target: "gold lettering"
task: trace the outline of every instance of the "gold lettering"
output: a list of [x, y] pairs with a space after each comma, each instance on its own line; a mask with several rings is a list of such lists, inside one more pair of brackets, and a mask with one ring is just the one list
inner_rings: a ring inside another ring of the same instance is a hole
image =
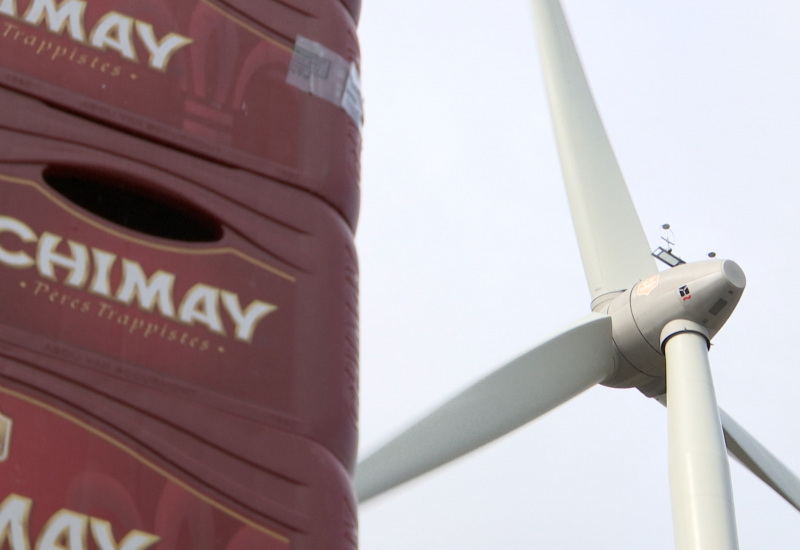
[[137, 57], [133, 41], [132, 34], [135, 19], [113, 11], [103, 16], [96, 24], [91, 33], [90, 42], [92, 46], [104, 51], [108, 48], [115, 50], [120, 53], [123, 57], [132, 61], [137, 61]]
[[112, 305], [104, 302], [100, 302], [99, 305], [100, 305], [99, 309], [97, 313], [98, 317], [105, 317], [111, 320], [116, 313], [114, 310]]
[[148, 323], [144, 333], [144, 338], [147, 338], [153, 335], [158, 333], [159, 325], [155, 323], [149, 322], [151, 323]]
[[131, 260], [123, 259], [123, 280], [118, 290], [116, 299], [129, 305], [133, 302], [134, 298], [138, 298], [140, 308], [147, 311], [152, 311], [157, 299], [160, 312], [164, 317], [174, 318], [175, 314], [172, 298], [172, 294], [175, 278], [173, 274], [159, 270], [147, 279], [140, 264]]
[[66, 55], [67, 49], [67, 48], [60, 46], [56, 46], [55, 50], [54, 50], [52, 55], [50, 57], [51, 61], [53, 61], [58, 58], [63, 56]]
[[0, 3], [0, 14], [8, 15], [15, 18], [17, 17], [17, 9], [16, 0], [2, 0]]
[[41, 532], [36, 545], [36, 550], [82, 550], [87, 548], [87, 536], [88, 516], [65, 509], [62, 509], [54, 514], [49, 520]]
[[[38, 238], [31, 228], [21, 221], [5, 216], [0, 216], [0, 233], [7, 232], [13, 233], [23, 242], [35, 242]], [[36, 262], [27, 254], [23, 252], [10, 252], [0, 247], [0, 262], [15, 268], [29, 268]]]
[[46, 283], [40, 281], [36, 281], [35, 284], [35, 288], [34, 293], [35, 297], [41, 293], [46, 293], [50, 291], [50, 286]]
[[[87, 535], [90, 531], [96, 547], [100, 550], [145, 550], [160, 541], [160, 537], [136, 529], [129, 531], [120, 542], [116, 542], [110, 522], [66, 509], [61, 509], [50, 518], [40, 533], [34, 550], [85, 550], [89, 548]], [[31, 499], [10, 493], [0, 505], [0, 548], [12, 550], [31, 550], [29, 534], [29, 520], [33, 503]]]
[[82, 287], [88, 275], [88, 250], [85, 245], [67, 240], [72, 256], [68, 256], [57, 253], [56, 249], [62, 240], [60, 236], [48, 232], [44, 232], [39, 240], [37, 254], [37, 266], [41, 275], [46, 278], [56, 281], [54, 265], [68, 269], [70, 274], [64, 283], [74, 287]]
[[[173, 55], [181, 49], [193, 43], [192, 39], [172, 31], [158, 38], [152, 24], [115, 11], [109, 11], [95, 22], [88, 38], [84, 19], [87, 8], [87, 0], [30, 0], [23, 16], [19, 17], [17, 0], [0, 0], [0, 15], [17, 20], [21, 19], [29, 25], [37, 27], [43, 24], [48, 31], [61, 37], [65, 32], [73, 41], [83, 44], [87, 43], [102, 51], [113, 50], [129, 61], [138, 62], [137, 46], [134, 40], [137, 36], [147, 53], [149, 67], [160, 72], [165, 71]], [[36, 37], [22, 33], [18, 27], [6, 21], [1, 36], [17, 40], [22, 34], [27, 45], [34, 46], [37, 41]], [[119, 77], [123, 70], [109, 63], [100, 66], [100, 70]], [[76, 56], [74, 52], [68, 59], [81, 65], [88, 64], [87, 55]], [[39, 55], [54, 48], [52, 43], [46, 42], [36, 50]], [[53, 54], [52, 61], [64, 55], [67, 49], [56, 45], [57, 55]]]
[[137, 530], [133, 530], [128, 533], [122, 541], [116, 543], [113, 536], [111, 524], [107, 521], [96, 518], [92, 518], [90, 524], [94, 540], [100, 550], [143, 550], [160, 541], [160, 537]]
[[138, 35], [149, 52], [149, 66], [160, 71], [165, 71], [171, 57], [180, 49], [191, 44], [193, 40], [184, 36], [174, 33], [170, 33], [163, 37], [160, 41], [156, 38], [155, 33], [151, 24], [137, 20], [136, 23], [136, 30]]
[[278, 306], [255, 300], [243, 311], [238, 296], [234, 293], [226, 291], [222, 291], [222, 302], [236, 326], [235, 333], [236, 338], [247, 342], [251, 342], [255, 328], [258, 322], [271, 312], [276, 311]]
[[13, 423], [11, 418], [5, 416], [0, 413], [0, 462], [4, 462], [9, 458], [10, 450], [11, 432]]
[[11, 550], [30, 550], [30, 545], [28, 539], [28, 525], [32, 501], [30, 499], [13, 494], [9, 494], [0, 505], [0, 548], [4, 548], [7, 542]]
[[92, 248], [92, 255], [94, 262], [94, 274], [89, 289], [93, 293], [104, 296], [111, 297], [111, 290], [110, 275], [111, 269], [116, 259], [116, 255], [96, 248]]
[[195, 321], [202, 323], [212, 331], [224, 335], [225, 331], [218, 311], [219, 289], [199, 283], [193, 286], [185, 295], [180, 307], [179, 314], [179, 320], [190, 325], [194, 325]]
[[[155, 311], [167, 319], [176, 319], [190, 326], [200, 323], [212, 332], [224, 336], [231, 321], [234, 326], [234, 338], [251, 343], [257, 326], [267, 316], [278, 309], [277, 305], [255, 299], [243, 308], [237, 293], [202, 283], [195, 284], [183, 295], [176, 314], [174, 288], [177, 275], [160, 269], [147, 276], [140, 263], [121, 257], [121, 269], [115, 270], [117, 255], [67, 239], [65, 245], [63, 237], [46, 231], [39, 236], [24, 222], [8, 216], [0, 216], [0, 265], [21, 269], [36, 267], [42, 278], [87, 291], [96, 295], [114, 299], [128, 306], [133, 305], [146, 312]], [[94, 308], [89, 302], [61, 292], [57, 286], [40, 281], [34, 281], [33, 296], [41, 296], [56, 304], [85, 313]], [[152, 329], [141, 324], [130, 325], [135, 318], [119, 312], [109, 303], [97, 302], [97, 316], [109, 320], [114, 319], [130, 329], [130, 333], [141, 331], [145, 339], [160, 329], [162, 339], [175, 340], [164, 325]], [[37, 243], [35, 255], [27, 253], [20, 244]], [[121, 270], [120, 278], [115, 294], [112, 289], [112, 277]], [[85, 287], [91, 271], [91, 282]], [[190, 346], [199, 347], [199, 340]]]
[[40, 41], [39, 45], [36, 51], [36, 54], [39, 55], [52, 49], [53, 44], [49, 41]]
[[20, 30], [18, 26], [8, 22], [3, 22], [4, 31], [3, 32], [3, 37], [8, 38], [6, 37], [13, 36], [13, 40], [17, 40], [20, 34]]
[[54, 0], [32, 0], [23, 18], [28, 23], [35, 26], [39, 26], [44, 18], [47, 22], [48, 30], [54, 34], [61, 35], [67, 25], [70, 37], [77, 42], [85, 42], [85, 33], [83, 23], [83, 18], [86, 7], [86, 2], [82, 0], [63, 0], [57, 8]]
[[133, 322], [130, 327], [129, 332], [130, 333], [132, 334], [138, 330], [145, 326], [145, 324], [144, 320], [136, 318]]

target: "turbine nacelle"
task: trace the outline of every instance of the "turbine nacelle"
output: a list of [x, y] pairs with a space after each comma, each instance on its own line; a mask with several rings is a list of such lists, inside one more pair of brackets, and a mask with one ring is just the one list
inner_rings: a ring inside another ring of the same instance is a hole
[[612, 331], [615, 350], [615, 371], [603, 384], [613, 387], [636, 387], [650, 397], [665, 393], [665, 359], [662, 346], [662, 330], [670, 321], [681, 320], [695, 323], [707, 330], [709, 340], [721, 329], [737, 304], [745, 287], [745, 274], [733, 260], [709, 260], [680, 265], [642, 280], [627, 291], [595, 300], [594, 311], [612, 316]]

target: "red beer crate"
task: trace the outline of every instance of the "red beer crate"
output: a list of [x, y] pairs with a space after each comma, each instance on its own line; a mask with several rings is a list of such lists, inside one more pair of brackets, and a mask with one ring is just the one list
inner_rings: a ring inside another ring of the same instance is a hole
[[355, 549], [356, 507], [351, 485], [357, 438], [357, 265], [352, 236], [357, 222], [361, 108], [358, 79], [357, 0], [0, 0], [0, 547], [140, 550]]

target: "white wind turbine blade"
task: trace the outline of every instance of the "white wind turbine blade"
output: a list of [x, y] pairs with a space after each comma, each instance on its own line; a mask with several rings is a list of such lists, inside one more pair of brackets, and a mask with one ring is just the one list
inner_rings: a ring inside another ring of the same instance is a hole
[[401, 434], [360, 463], [356, 469], [355, 483], [359, 501], [363, 502], [482, 446], [531, 421], [605, 379], [613, 368], [613, 356], [610, 316], [590, 314], [473, 385], [446, 403]]
[[742, 463], [749, 470], [779, 494], [796, 509], [800, 512], [800, 481], [792, 472], [724, 411], [720, 409], [719, 413], [729, 453]]
[[555, 0], [532, 0], [536, 29], [545, 82], [571, 211], [588, 285], [592, 299], [609, 292], [628, 289], [638, 281], [658, 272], [639, 219], [595, 105], [559, 2]]
[[676, 550], [712, 549], [731, 550], [739, 548], [728, 460], [708, 359], [708, 332], [699, 324], [674, 320], [665, 327], [662, 337], [666, 361], [670, 488]]

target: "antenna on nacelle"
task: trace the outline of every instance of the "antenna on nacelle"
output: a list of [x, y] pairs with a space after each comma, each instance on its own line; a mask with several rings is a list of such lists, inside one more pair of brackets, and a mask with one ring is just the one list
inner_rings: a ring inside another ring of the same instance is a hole
[[667, 248], [660, 246], [650, 254], [670, 267], [675, 267], [686, 262], [673, 253], [673, 246], [675, 243], [675, 237], [670, 225], [671, 224], [666, 223], [661, 226], [662, 231], [661, 238], [666, 243]]
[[671, 251], [674, 244], [675, 244], [674, 238], [674, 233], [671, 229], [670, 224], [666, 223], [661, 226], [662, 231], [661, 235], [661, 239], [666, 242], [669, 251]]

